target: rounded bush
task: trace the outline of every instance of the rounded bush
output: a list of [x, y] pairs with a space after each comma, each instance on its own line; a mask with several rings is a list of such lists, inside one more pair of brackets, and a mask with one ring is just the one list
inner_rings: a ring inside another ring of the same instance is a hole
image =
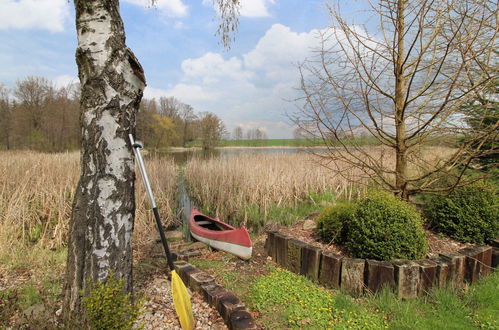
[[494, 187], [485, 183], [478, 183], [474, 185], [455, 189], [449, 196], [434, 196], [429, 199], [424, 214], [432, 228], [449, 236], [456, 240], [463, 242], [480, 243], [484, 243], [499, 236], [499, 218], [498, 211], [499, 199]]
[[353, 216], [354, 208], [354, 204], [339, 204], [324, 209], [317, 218], [317, 232], [321, 239], [326, 242], [340, 243], [344, 243], [348, 223]]
[[357, 204], [348, 229], [346, 244], [349, 251], [356, 257], [380, 260], [407, 259], [417, 259], [425, 256], [427, 249], [427, 241], [420, 216], [414, 207], [386, 192], [371, 192]]

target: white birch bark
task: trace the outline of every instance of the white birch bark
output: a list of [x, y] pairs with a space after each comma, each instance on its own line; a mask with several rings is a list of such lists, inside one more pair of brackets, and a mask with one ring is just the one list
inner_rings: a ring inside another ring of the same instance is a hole
[[75, 0], [77, 37], [78, 41], [76, 57], [81, 85], [81, 125], [82, 129], [81, 174], [73, 206], [70, 227], [66, 276], [66, 282], [64, 292], [64, 316], [70, 318], [80, 311], [81, 292], [85, 292], [92, 281], [105, 281], [110, 271], [125, 279], [126, 289], [132, 290], [132, 257], [131, 240], [135, 211], [134, 188], [134, 165], [132, 149], [127, 137], [129, 133], [134, 133], [135, 125], [135, 118], [145, 85], [145, 80], [142, 68], [132, 52], [126, 47], [124, 27], [119, 12], [119, 0]]

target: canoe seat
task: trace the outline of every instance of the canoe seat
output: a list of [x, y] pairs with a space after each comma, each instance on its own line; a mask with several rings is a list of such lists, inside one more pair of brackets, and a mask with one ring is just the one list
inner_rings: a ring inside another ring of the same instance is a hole
[[196, 221], [196, 224], [199, 225], [206, 225], [211, 224], [214, 222], [203, 220], [205, 221]]

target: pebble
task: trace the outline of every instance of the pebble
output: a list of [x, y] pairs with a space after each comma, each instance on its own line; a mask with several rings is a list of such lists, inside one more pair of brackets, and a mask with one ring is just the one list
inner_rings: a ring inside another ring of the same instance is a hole
[[[141, 325], [143, 329], [148, 330], [156, 329], [160, 330], [165, 329], [181, 329], [178, 319], [175, 312], [171, 295], [171, 284], [166, 275], [159, 274], [139, 287], [137, 287], [137, 297], [145, 297], [143, 312], [136, 323], [137, 327]], [[206, 303], [198, 293], [194, 293], [191, 297], [194, 318], [196, 327], [194, 328], [199, 330], [204, 329], [223, 330], [228, 329], [217, 311]]]

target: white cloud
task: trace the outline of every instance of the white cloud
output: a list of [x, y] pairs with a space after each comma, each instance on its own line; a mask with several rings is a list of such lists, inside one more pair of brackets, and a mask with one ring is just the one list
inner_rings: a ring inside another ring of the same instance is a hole
[[241, 16], [246, 17], [266, 17], [270, 16], [268, 9], [269, 5], [275, 2], [271, 0], [241, 0], [241, 7], [240, 12]]
[[0, 29], [43, 29], [55, 32], [59, 32], [64, 30], [64, 22], [69, 16], [69, 5], [67, 1], [61, 0], [0, 0]]
[[243, 56], [246, 67], [252, 70], [260, 70], [266, 72], [266, 77], [275, 80], [282, 80], [283, 76], [291, 73], [294, 77], [297, 70], [290, 70], [290, 67], [295, 67], [297, 63], [302, 61], [309, 55], [311, 50], [318, 46], [318, 30], [313, 30], [307, 33], [297, 33], [292, 31], [289, 27], [279, 24], [274, 24], [259, 41], [253, 50]]
[[[188, 11], [188, 7], [180, 0], [157, 0], [155, 3], [155, 7], [159, 9], [162, 13], [169, 17], [183, 17], [187, 15]], [[141, 6], [145, 8], [146, 4], [151, 0], [125, 0], [123, 1], [135, 5]]]
[[61, 75], [52, 79], [53, 84], [58, 88], [61, 88], [69, 86], [71, 84], [79, 83], [79, 78], [68, 75]]
[[278, 24], [271, 27], [259, 41], [253, 50], [239, 57], [224, 58], [221, 54], [209, 52], [198, 58], [185, 59], [181, 65], [183, 75], [180, 83], [166, 90], [147, 88], [145, 94], [147, 98], [162, 96], [174, 96], [186, 103], [190, 104], [198, 111], [211, 111], [222, 118], [230, 130], [240, 125], [245, 128], [257, 128], [264, 129], [270, 138], [292, 137], [293, 127], [286, 123], [287, 119], [285, 113], [294, 110], [294, 105], [287, 101], [297, 97], [296, 88], [299, 84], [299, 75], [295, 64], [311, 55], [310, 51], [313, 47], [318, 46], [317, 31], [313, 30], [307, 33], [297, 33], [285, 26]]

